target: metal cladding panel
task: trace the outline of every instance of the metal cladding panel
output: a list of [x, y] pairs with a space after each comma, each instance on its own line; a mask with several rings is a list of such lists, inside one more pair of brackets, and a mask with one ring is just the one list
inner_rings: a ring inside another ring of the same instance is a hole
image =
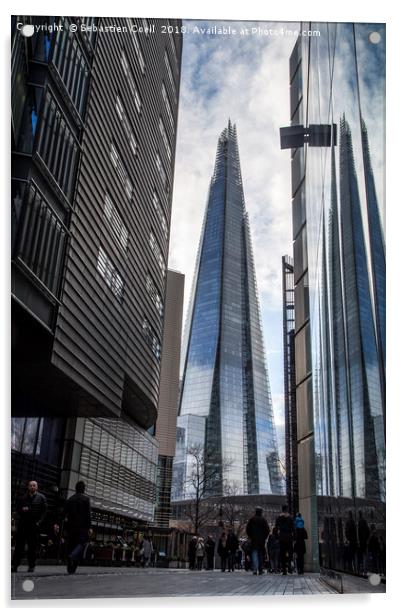
[[70, 229], [71, 233], [60, 308], [57, 320], [52, 362], [84, 389], [88, 389], [101, 400], [107, 414], [117, 417], [123, 412], [147, 429], [156, 421], [160, 374], [160, 352], [163, 334], [163, 317], [146, 282], [150, 275], [157, 295], [163, 302], [165, 291], [177, 118], [181, 55], [181, 35], [161, 34], [161, 27], [181, 23], [164, 20], [147, 20], [155, 26], [154, 32], [134, 34], [142, 20], [105, 18], [98, 21], [98, 29], [113, 24], [122, 25], [123, 32], [112, 35], [98, 31], [85, 124], [83, 151]]

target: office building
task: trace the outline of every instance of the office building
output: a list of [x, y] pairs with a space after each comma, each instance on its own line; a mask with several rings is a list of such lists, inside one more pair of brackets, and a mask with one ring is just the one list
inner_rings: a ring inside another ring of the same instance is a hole
[[[323, 566], [362, 572], [356, 555], [345, 557], [351, 526], [357, 526], [360, 510], [367, 521], [375, 524], [380, 535], [385, 536], [385, 262], [381, 214], [384, 205], [382, 156], [385, 136], [384, 123], [385, 27], [381, 24], [301, 24], [302, 31], [321, 30], [320, 38], [299, 37], [290, 59], [290, 90], [291, 126], [281, 129], [281, 146], [291, 150], [294, 258], [295, 354], [299, 503], [311, 541], [307, 545], [307, 565], [311, 570]], [[375, 149], [369, 147], [369, 141], [375, 143]]]
[[[64, 497], [70, 495], [78, 475], [87, 481], [89, 493], [99, 511], [149, 521], [153, 520], [156, 490], [157, 440], [146, 431], [156, 423], [159, 395], [165, 295], [182, 45], [181, 35], [160, 33], [160, 25], [181, 25], [177, 21], [121, 18], [61, 17], [17, 17], [13, 18], [12, 63], [12, 239], [12, 301], [13, 349], [12, 394], [13, 430], [30, 427], [34, 418], [53, 418], [62, 432], [55, 443], [59, 454], [51, 457], [58, 476], [39, 483], [46, 493], [57, 488]], [[22, 36], [22, 23], [40, 26], [31, 37]], [[43, 436], [45, 421], [37, 419], [38, 443]], [[120, 32], [105, 32], [111, 26], [119, 26]]]
[[222, 495], [228, 491], [233, 494], [282, 494], [282, 487], [272, 406], [266, 363], [249, 223], [244, 200], [236, 127], [230, 121], [219, 137], [214, 171], [211, 181], [199, 248], [183, 347], [183, 371], [174, 468], [173, 500], [185, 500], [194, 496], [194, 486], [192, 480], [195, 449], [200, 466], [204, 467], [208, 483], [203, 489], [205, 496]]

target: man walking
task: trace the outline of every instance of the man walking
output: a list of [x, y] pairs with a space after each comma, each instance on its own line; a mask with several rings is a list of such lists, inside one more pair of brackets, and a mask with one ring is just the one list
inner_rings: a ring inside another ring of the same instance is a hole
[[213, 539], [211, 535], [209, 535], [205, 543], [205, 549], [207, 561], [207, 570], [213, 570], [214, 568], [215, 541]]
[[282, 505], [282, 513], [276, 518], [276, 526], [278, 530], [280, 550], [280, 556], [283, 575], [287, 575], [287, 569], [290, 573], [290, 562], [293, 546], [293, 530], [294, 526], [292, 518], [289, 514], [287, 505]]
[[85, 483], [79, 480], [76, 485], [76, 493], [68, 499], [65, 506], [66, 528], [68, 533], [67, 550], [67, 570], [69, 574], [73, 574], [76, 570], [83, 553], [85, 544], [89, 538], [89, 532], [91, 524], [91, 514], [90, 499], [85, 493]]
[[188, 549], [189, 567], [190, 570], [195, 570], [196, 556], [197, 536], [193, 536], [188, 545]]
[[47, 502], [45, 496], [38, 492], [38, 484], [34, 479], [28, 482], [28, 488], [27, 492], [18, 504], [17, 511], [19, 518], [17, 527], [16, 542], [15, 549], [12, 561], [12, 571], [16, 572], [21, 561], [25, 548], [26, 543], [28, 548], [28, 571], [33, 573], [35, 566], [37, 553], [39, 529], [46, 515], [47, 507]]
[[263, 511], [261, 507], [256, 507], [255, 514], [247, 523], [246, 532], [250, 540], [251, 546], [251, 556], [253, 572], [254, 575], [261, 574], [263, 573], [263, 561], [265, 549], [265, 543], [269, 533], [269, 526], [262, 514]]

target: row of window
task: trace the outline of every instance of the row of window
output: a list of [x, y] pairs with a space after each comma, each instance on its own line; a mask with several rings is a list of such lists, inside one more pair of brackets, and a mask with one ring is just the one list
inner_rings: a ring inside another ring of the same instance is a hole
[[128, 246], [128, 242], [129, 234], [127, 228], [123, 222], [121, 217], [117, 209], [114, 205], [109, 195], [106, 192], [104, 203], [104, 213], [105, 217], [110, 225], [113, 234], [117, 240], [124, 250], [126, 250]]
[[146, 279], [146, 287], [147, 291], [153, 302], [160, 316], [163, 317], [163, 310], [164, 312], [163, 302], [162, 298], [154, 281], [148, 272]]
[[107, 285], [119, 301], [123, 301], [123, 295], [124, 285], [123, 280], [110, 258], [101, 246], [99, 249], [97, 264], [97, 268], [100, 273], [104, 279]]
[[153, 329], [148, 320], [144, 316], [142, 327], [144, 336], [155, 357], [159, 360], [161, 356], [161, 344], [156, 334]]
[[110, 156], [112, 163], [115, 168], [124, 188], [127, 195], [130, 200], [133, 193], [133, 186], [129, 177], [127, 171], [115, 146], [112, 142], [110, 148]]
[[129, 87], [134, 99], [134, 103], [138, 113], [140, 113], [142, 104], [137, 85], [136, 84], [132, 73], [129, 67], [127, 56], [123, 50], [121, 57], [121, 63], [125, 77], [126, 77]]
[[137, 141], [134, 135], [134, 133], [123, 105], [121, 99], [117, 94], [116, 99], [116, 110], [119, 118], [123, 126], [124, 131], [128, 139], [129, 144], [134, 156], [136, 155], [138, 146]]
[[159, 128], [165, 148], [168, 160], [171, 162], [171, 158], [172, 154], [171, 148], [166, 131], [162, 118], [161, 116], [159, 119]]

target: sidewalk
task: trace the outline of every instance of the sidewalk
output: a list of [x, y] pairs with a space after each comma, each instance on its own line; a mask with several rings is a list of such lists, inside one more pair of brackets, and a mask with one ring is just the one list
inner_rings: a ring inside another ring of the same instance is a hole
[[221, 570], [196, 572], [185, 569], [160, 569], [154, 568], [146, 569], [132, 568], [80, 567], [75, 575], [68, 575], [64, 566], [38, 566], [33, 574], [28, 574], [25, 567], [21, 567], [21, 572], [12, 575], [12, 598], [17, 599], [93, 598], [141, 597], [166, 597], [264, 595], [293, 595], [336, 594], [336, 591], [321, 582], [318, 574], [292, 575], [287, 576], [267, 574], [253, 576], [250, 572], [240, 571], [222, 573]]

